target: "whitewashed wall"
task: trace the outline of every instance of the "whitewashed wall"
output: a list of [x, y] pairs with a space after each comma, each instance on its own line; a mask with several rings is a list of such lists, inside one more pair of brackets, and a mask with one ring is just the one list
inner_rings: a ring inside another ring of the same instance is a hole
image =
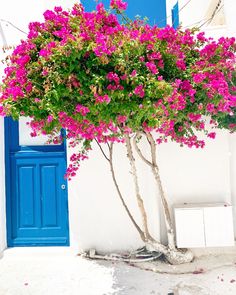
[[[216, 0], [194, 0], [190, 1], [184, 0], [178, 0], [179, 4], [179, 8], [180, 12], [179, 11], [180, 24], [184, 27], [189, 27], [198, 26], [201, 20], [206, 20], [206, 13], [209, 6], [211, 2], [216, 1], [214, 2], [219, 2]], [[168, 3], [171, 0], [167, 0]]]
[[[96, 146], [90, 155], [90, 159], [83, 163], [76, 177], [69, 184], [69, 206], [71, 246], [76, 251], [84, 249], [95, 248], [101, 251], [111, 251], [129, 249], [134, 249], [143, 245], [133, 226], [130, 222], [118, 198], [111, 179], [108, 164]], [[234, 180], [236, 176], [236, 138], [221, 131], [215, 140], [208, 141], [205, 149], [201, 150], [182, 148], [173, 143], [164, 144], [159, 147], [159, 160], [163, 182], [169, 197], [171, 204], [186, 202], [232, 202], [236, 205], [236, 185]], [[1, 4], [0, 17], [8, 20], [25, 30], [29, 21], [34, 20], [40, 20], [44, 10], [56, 5], [71, 6], [74, 1], [53, 0], [49, 1], [37, 1], [25, 0], [17, 1], [9, 0]], [[161, 235], [163, 242], [165, 239], [164, 226], [150, 173], [139, 161], [137, 163], [141, 171], [140, 176], [145, 203], [149, 214], [149, 222], [152, 232], [157, 238]], [[130, 179], [129, 168], [126, 158], [124, 146], [118, 145], [115, 151], [115, 164], [122, 190], [133, 213], [140, 222], [140, 217], [134, 197], [132, 180]], [[5, 206], [4, 187], [3, 142], [2, 121], [0, 124], [0, 248], [5, 246]], [[199, 9], [205, 2], [193, 1], [192, 10], [184, 10], [186, 14], [184, 22], [189, 21], [186, 25], [199, 20], [200, 14]], [[4, 28], [7, 32], [6, 38], [9, 44], [15, 44], [25, 36], [9, 26]], [[187, 2], [182, 0], [180, 0], [180, 8]], [[175, 1], [171, 1], [171, 5], [167, 4], [170, 10]], [[74, 151], [68, 150], [68, 157]], [[171, 15], [169, 10], [166, 15]], [[231, 157], [228, 155], [231, 150]]]
[[[113, 185], [109, 171], [109, 167], [105, 160], [100, 154], [99, 150], [96, 148], [91, 153], [89, 160], [85, 161], [80, 169], [76, 178], [69, 182], [71, 241], [73, 246], [76, 250], [83, 249], [96, 248], [103, 251], [112, 251], [118, 249], [131, 249], [141, 245], [141, 241], [137, 235], [136, 231], [130, 223], [123, 208], [120, 203]], [[219, 131], [216, 140], [206, 140], [206, 147], [203, 149], [196, 149], [182, 148], [174, 143], [161, 144], [158, 148], [159, 163], [164, 186], [169, 198], [170, 204], [187, 203], [231, 202], [230, 183], [230, 169], [228, 137], [227, 132]], [[149, 215], [149, 223], [151, 227], [151, 232], [157, 237], [161, 234], [162, 242], [166, 240], [164, 223], [159, 208], [152, 177], [148, 170], [140, 161], [136, 161], [141, 172], [140, 177], [142, 184], [143, 195]], [[121, 187], [136, 218], [140, 217], [135, 201], [134, 196], [132, 179], [128, 173], [129, 168], [124, 147], [120, 146], [115, 150], [116, 158], [116, 165]], [[147, 151], [147, 147], [144, 144], [143, 148]], [[158, 231], [161, 225], [161, 232]]]
[[166, 12], [167, 18], [167, 24], [172, 25], [172, 9], [177, 2], [177, 0], [167, 0], [166, 3], [166, 10], [167, 14]]
[[[111, 177], [109, 165], [95, 144], [94, 148], [90, 155], [90, 159], [83, 162], [78, 174], [69, 184], [70, 232], [72, 245], [75, 250], [82, 249], [96, 248], [103, 251], [108, 251], [132, 249], [142, 245], [141, 241], [134, 227], [128, 218], [127, 214], [122, 206]], [[127, 153], [125, 148], [122, 144], [118, 144], [114, 151], [114, 163], [117, 176], [120, 187], [125, 199], [133, 214], [140, 224], [140, 216], [135, 197], [133, 183], [128, 160], [126, 156]], [[157, 238], [159, 238], [160, 230], [160, 222], [157, 197], [156, 197], [149, 169], [143, 165], [140, 161], [137, 161], [142, 194], [145, 198], [145, 205], [148, 212], [151, 233]]]
[[[205, 188], [208, 195], [216, 191], [217, 196], [215, 197], [215, 201], [223, 200], [229, 202], [233, 205], [234, 213], [234, 226], [236, 230], [236, 150], [236, 135], [234, 134], [229, 135], [226, 132], [221, 134], [220, 138], [213, 140], [209, 151], [209, 146], [207, 146], [203, 153], [205, 153], [206, 159], [208, 161], [207, 155], [211, 156], [213, 161], [211, 167], [218, 166], [218, 169], [226, 171], [224, 175], [218, 174], [212, 184], [214, 188], [209, 189]], [[212, 11], [217, 4], [219, 0], [194, 0], [190, 1], [183, 0], [179, 0], [180, 16], [180, 22], [183, 28], [196, 26], [203, 23], [203, 21], [209, 19], [209, 11]], [[223, 0], [220, 5], [224, 5], [220, 12], [220, 13], [224, 15], [225, 23], [220, 22], [221, 18], [218, 24], [217, 21], [209, 24], [207, 22], [200, 30], [205, 31], [207, 36], [217, 39], [222, 36], [235, 37], [236, 31], [236, 21], [235, 17], [236, 5], [236, 0]], [[218, 164], [220, 164], [218, 157], [219, 155], [221, 158], [221, 167], [213, 162], [215, 157], [217, 157]], [[212, 168], [206, 167], [210, 172]], [[214, 196], [212, 195], [211, 199], [213, 200]], [[197, 165], [197, 158], [196, 163]]]
[[[118, 199], [112, 183], [107, 164], [96, 149], [91, 154], [90, 160], [84, 163], [75, 179], [69, 185], [69, 195], [75, 195], [70, 200], [71, 240], [76, 249], [86, 249], [95, 247], [100, 250], [109, 251], [137, 247], [141, 242], [132, 225], [128, 226], [127, 217]], [[236, 136], [229, 136], [227, 132], [219, 131], [216, 140], [206, 140], [206, 147], [200, 150], [183, 148], [174, 143], [170, 143], [159, 146], [159, 161], [164, 185], [170, 200], [170, 204], [174, 204], [186, 202], [190, 203], [207, 202], [221, 202], [236, 203], [236, 184], [234, 180], [236, 176]], [[161, 240], [166, 241], [164, 224], [162, 214], [158, 209], [158, 202], [156, 201], [154, 189], [150, 174], [141, 166], [143, 179], [149, 179], [144, 183], [145, 201], [150, 214], [149, 222], [153, 231], [159, 236], [158, 230], [161, 226]], [[203, 0], [194, 0], [189, 2], [185, 0], [179, 0], [180, 16], [180, 21], [184, 27], [195, 25], [200, 20], [204, 19], [210, 2]], [[126, 174], [128, 167], [125, 161], [124, 150], [120, 147], [116, 156], [119, 161], [118, 169], [121, 169], [123, 189], [129, 198], [132, 183]], [[225, 28], [215, 28], [208, 28], [207, 34], [217, 38], [227, 33]], [[168, 24], [171, 24], [171, 9], [176, 2], [175, 0], [168, 0], [167, 7]], [[135, 203], [130, 202], [135, 215], [139, 216]], [[227, 19], [228, 23], [235, 24], [234, 20]], [[104, 210], [104, 206], [109, 209]]]

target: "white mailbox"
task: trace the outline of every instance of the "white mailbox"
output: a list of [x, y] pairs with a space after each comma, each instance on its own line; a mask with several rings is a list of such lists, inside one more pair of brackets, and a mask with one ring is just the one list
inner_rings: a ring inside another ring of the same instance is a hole
[[232, 206], [227, 204], [219, 203], [214, 204], [186, 204], [178, 205], [174, 206], [175, 221], [176, 231], [176, 240], [178, 249], [179, 248], [213, 247], [234, 246], [234, 234], [233, 225]]

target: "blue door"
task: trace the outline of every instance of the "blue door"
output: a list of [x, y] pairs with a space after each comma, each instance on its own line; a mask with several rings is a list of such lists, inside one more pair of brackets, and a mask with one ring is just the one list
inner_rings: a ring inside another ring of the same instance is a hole
[[[66, 155], [65, 144], [55, 145], [45, 145], [40, 142], [33, 143], [34, 139], [28, 138], [28, 143], [21, 143], [20, 137], [22, 133], [22, 125], [20, 129], [20, 123], [6, 117], [5, 122], [6, 186], [7, 204], [7, 228], [8, 246], [65, 246], [69, 244], [67, 182], [64, 178], [66, 167]], [[28, 129], [28, 125], [23, 128]], [[19, 127], [21, 132], [19, 135]]]

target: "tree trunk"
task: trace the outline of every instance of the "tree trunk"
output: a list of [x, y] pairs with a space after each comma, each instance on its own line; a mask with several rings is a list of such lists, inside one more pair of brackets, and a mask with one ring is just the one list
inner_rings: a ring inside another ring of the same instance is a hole
[[[116, 188], [117, 192], [122, 204], [130, 219], [132, 223], [138, 232], [142, 240], [145, 244], [146, 249], [151, 252], [158, 252], [164, 254], [168, 262], [172, 264], [176, 264], [187, 263], [193, 260], [192, 252], [184, 250], [180, 250], [176, 249], [174, 241], [174, 231], [169, 230], [168, 237], [168, 246], [163, 245], [152, 237], [149, 231], [148, 226], [148, 222], [147, 215], [143, 200], [141, 196], [139, 187], [137, 171], [134, 158], [132, 146], [129, 135], [125, 135], [125, 139], [127, 151], [127, 156], [129, 160], [131, 168], [132, 177], [134, 182], [136, 199], [141, 214], [142, 220], [143, 229], [139, 226], [127, 205], [124, 199], [116, 179], [114, 168], [113, 159], [113, 142], [109, 147], [109, 158], [105, 153], [99, 143], [98, 144], [104, 156], [109, 163], [113, 182]], [[172, 224], [168, 206], [166, 201], [165, 198], [161, 200], [165, 211], [167, 225], [169, 225], [171, 230]], [[162, 187], [158, 169], [154, 169], [152, 171], [156, 181], [160, 186], [158, 188]], [[138, 148], [136, 143], [135, 147], [139, 154], [144, 160], [146, 162], [153, 167], [153, 164], [146, 159]], [[151, 160], [156, 164], [155, 159]], [[155, 153], [151, 155], [155, 158]], [[149, 144], [152, 148], [153, 150], [153, 145]]]
[[173, 223], [172, 223], [170, 211], [166, 195], [165, 194], [160, 176], [159, 169], [158, 164], [157, 166], [156, 148], [156, 144], [154, 139], [153, 138], [151, 133], [146, 133], [147, 138], [151, 148], [152, 165], [151, 169], [154, 176], [155, 181], [160, 194], [162, 204], [164, 211], [165, 222], [167, 231], [168, 245], [169, 248], [175, 250], [176, 248], [175, 237]]
[[132, 173], [135, 189], [135, 193], [138, 206], [141, 213], [142, 220], [145, 237], [145, 241], [147, 241], [152, 238], [151, 237], [150, 233], [149, 233], [147, 217], [146, 211], [145, 209], [143, 200], [140, 193], [140, 189], [139, 187], [137, 171], [135, 163], [135, 159], [133, 155], [133, 152], [131, 143], [129, 135], [125, 135], [125, 139], [127, 151], [127, 156], [129, 160], [131, 168], [131, 175]]
[[[151, 133], [144, 133], [147, 139], [150, 146], [151, 152], [151, 161], [145, 158], [145, 157], [139, 148], [137, 144], [137, 140], [138, 134], [134, 137], [134, 146], [138, 154], [143, 161], [150, 167], [155, 180], [156, 185], [159, 192], [159, 194], [163, 208], [167, 232], [168, 244], [167, 251], [164, 250], [163, 253], [168, 261], [172, 264], [178, 264], [191, 262], [193, 259], [193, 253], [189, 250], [180, 250], [176, 248], [175, 237], [174, 229], [172, 221], [169, 207], [160, 176], [159, 169], [157, 164], [156, 155], [156, 144], [154, 139]], [[151, 250], [155, 251], [156, 247], [155, 241], [152, 241], [146, 246]]]
[[[109, 159], [107, 158], [109, 162], [113, 181], [116, 188], [117, 192], [122, 204], [130, 219], [133, 224], [138, 232], [143, 242], [145, 242], [145, 235], [144, 233], [138, 225], [128, 207], [125, 201], [121, 192], [116, 178], [115, 173], [113, 162], [113, 143], [111, 143], [111, 145], [109, 148], [109, 153], [110, 157]], [[104, 152], [103, 153], [104, 155]]]

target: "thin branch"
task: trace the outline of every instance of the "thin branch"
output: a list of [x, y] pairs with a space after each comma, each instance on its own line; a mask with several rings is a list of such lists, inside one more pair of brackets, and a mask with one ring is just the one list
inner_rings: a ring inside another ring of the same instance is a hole
[[110, 149], [110, 145], [107, 141], [106, 145], [107, 144], [109, 151]]
[[140, 236], [143, 241], [145, 241], [145, 237], [144, 233], [138, 225], [134, 219], [134, 218], [131, 213], [123, 197], [116, 179], [113, 162], [113, 147], [114, 143], [111, 143], [109, 146], [110, 158], [109, 162], [110, 164], [110, 168], [112, 176], [113, 181], [115, 185], [117, 192], [122, 203], [127, 213], [133, 224], [139, 233]]
[[103, 155], [108, 162], [110, 162], [110, 160], [105, 153], [101, 145], [96, 138], [95, 140], [101, 151]]
[[7, 48], [7, 42], [2, 26], [0, 22], [0, 33], [2, 40], [4, 49], [6, 46]]
[[151, 167], [152, 167], [152, 163], [148, 160], [147, 160], [139, 148], [137, 143], [137, 139], [139, 135], [140, 134], [136, 134], [134, 138], [133, 139], [133, 143], [136, 151], [140, 157], [145, 163]]
[[10, 25], [14, 28], [26, 35], [27, 35], [27, 33], [15, 25], [11, 22], [7, 20], [3, 19], [0, 19], [1, 22], [4, 22]]

